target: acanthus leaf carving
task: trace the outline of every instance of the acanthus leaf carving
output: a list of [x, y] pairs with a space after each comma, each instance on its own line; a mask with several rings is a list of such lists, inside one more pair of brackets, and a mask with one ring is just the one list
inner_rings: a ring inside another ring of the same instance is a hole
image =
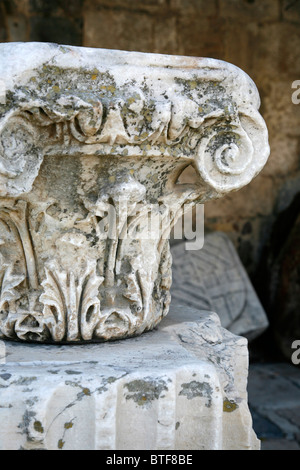
[[25, 274], [13, 274], [13, 266], [6, 266], [2, 264], [0, 276], [1, 276], [0, 285], [1, 283], [0, 292], [0, 311], [4, 312], [8, 311], [8, 307], [11, 312], [16, 312], [16, 302], [21, 296], [20, 292], [16, 289], [25, 279]]
[[87, 341], [92, 339], [94, 331], [100, 320], [100, 311], [99, 288], [103, 282], [104, 278], [96, 274], [96, 265], [88, 267], [80, 276], [75, 276], [74, 272], [67, 272], [59, 270], [58, 267], [46, 267], [45, 270], [46, 277], [42, 283], [44, 291], [40, 298], [40, 302], [44, 305], [43, 312], [44, 324], [50, 332], [52, 339], [57, 342], [66, 341], [70, 342], [74, 341], [83, 340]]

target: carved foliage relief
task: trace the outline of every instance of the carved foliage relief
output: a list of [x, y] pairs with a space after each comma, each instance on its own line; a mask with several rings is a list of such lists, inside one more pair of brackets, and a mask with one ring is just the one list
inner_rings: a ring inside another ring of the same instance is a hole
[[[4, 338], [32, 341], [69, 342], [117, 339], [138, 334], [154, 327], [168, 311], [170, 301], [171, 263], [168, 236], [184, 204], [201, 203], [247, 184], [260, 171], [268, 156], [267, 131], [258, 111], [258, 96], [254, 85], [242, 72], [224, 63], [209, 60], [180, 68], [178, 64], [153, 66], [151, 62], [140, 66], [125, 63], [122, 54], [111, 51], [93, 51], [95, 67], [90, 66], [90, 54], [83, 49], [50, 46], [50, 60], [28, 70], [13, 83], [7, 78], [8, 87], [5, 104], [0, 104], [0, 334]], [[191, 163], [199, 174], [199, 185], [191, 186], [176, 184], [180, 173]], [[0, 45], [17, 59], [23, 48], [36, 46]], [[156, 219], [163, 228], [140, 236]], [[115, 62], [105, 66], [101, 63], [115, 55]]]

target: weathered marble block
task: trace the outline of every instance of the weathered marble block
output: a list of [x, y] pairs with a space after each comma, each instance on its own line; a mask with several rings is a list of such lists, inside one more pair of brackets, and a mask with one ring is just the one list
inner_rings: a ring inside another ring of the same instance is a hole
[[0, 418], [0, 450], [31, 450], [36, 449], [61, 450], [258, 450], [260, 444], [252, 428], [252, 422], [247, 403], [248, 352], [246, 339], [234, 335], [221, 327], [219, 317], [211, 312], [188, 308], [172, 307], [169, 314], [154, 330], [135, 338], [101, 344], [69, 345], [57, 345], [31, 344], [3, 341], [2, 360], [7, 363], [0, 364], [0, 389], [1, 395]]
[[[266, 126], [258, 111], [260, 101], [256, 87], [247, 75], [234, 66], [217, 60], [70, 47], [50, 44], [0, 44], [0, 240], [0, 334], [2, 338], [27, 341], [56, 342], [100, 341], [128, 337], [153, 328], [168, 312], [170, 300], [171, 262], [168, 236], [184, 204], [192, 205], [220, 197], [249, 183], [263, 167], [268, 157], [269, 150]], [[188, 165], [193, 165], [200, 177], [196, 185], [178, 184], [178, 178]], [[144, 233], [152, 216], [162, 225], [162, 229]]]

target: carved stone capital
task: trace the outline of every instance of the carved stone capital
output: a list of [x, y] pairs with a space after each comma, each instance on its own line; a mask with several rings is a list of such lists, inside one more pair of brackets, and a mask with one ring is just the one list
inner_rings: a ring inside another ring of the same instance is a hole
[[[249, 77], [235, 66], [215, 60], [31, 43], [0, 44], [0, 78], [5, 90], [5, 100], [0, 100], [0, 254], [1, 258], [0, 331], [3, 337], [22, 340], [52, 342], [99, 341], [136, 335], [154, 327], [168, 311], [170, 299], [171, 265], [168, 236], [184, 204], [204, 203], [248, 184], [262, 169], [269, 155], [267, 129], [258, 111], [260, 101], [256, 87]], [[189, 164], [194, 167], [200, 178], [197, 185], [178, 184], [178, 177]], [[165, 228], [141, 237], [151, 218], [162, 223]]]

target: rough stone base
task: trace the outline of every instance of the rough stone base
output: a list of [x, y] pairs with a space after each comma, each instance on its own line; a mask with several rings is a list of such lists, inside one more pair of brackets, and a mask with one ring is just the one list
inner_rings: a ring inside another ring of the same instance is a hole
[[0, 342], [0, 450], [30, 449], [67, 450], [99, 449], [104, 450], [178, 450], [259, 449], [259, 442], [252, 428], [252, 421], [247, 402], [248, 351], [246, 339], [233, 335], [221, 327], [218, 316], [214, 313], [183, 307], [173, 307], [169, 314], [156, 329], [139, 337], [110, 343], [67, 346], [43, 345], [6, 342]]

